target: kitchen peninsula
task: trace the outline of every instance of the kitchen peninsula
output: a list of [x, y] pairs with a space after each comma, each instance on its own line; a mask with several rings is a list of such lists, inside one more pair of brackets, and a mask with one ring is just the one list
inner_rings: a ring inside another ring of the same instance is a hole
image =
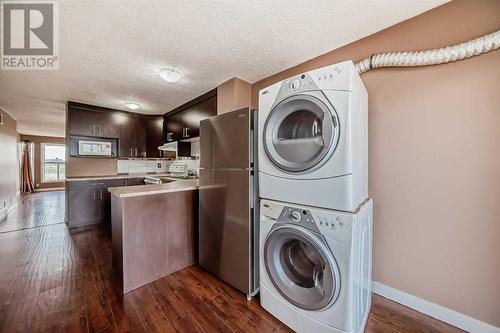
[[197, 216], [198, 196], [198, 179], [178, 179], [164, 184], [121, 187], [114, 187], [108, 189], [111, 194], [111, 209], [112, 247], [113, 267], [122, 282], [123, 294], [192, 264], [196, 261]]

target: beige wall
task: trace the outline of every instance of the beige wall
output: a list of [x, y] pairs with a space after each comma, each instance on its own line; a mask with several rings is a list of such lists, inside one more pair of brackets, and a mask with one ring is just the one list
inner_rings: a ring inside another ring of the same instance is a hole
[[34, 143], [34, 152], [35, 156], [34, 161], [34, 177], [35, 189], [39, 189], [58, 188], [64, 187], [64, 181], [60, 182], [56, 182], [42, 183], [41, 178], [41, 143], [47, 143], [64, 144], [66, 143], [65, 138], [54, 137], [38, 136], [25, 135], [21, 135], [21, 140], [26, 140], [30, 141]]
[[93, 158], [67, 157], [66, 168], [66, 176], [69, 177], [100, 176], [117, 175], [117, 159]]
[[0, 111], [2, 122], [0, 125], [0, 212], [2, 212], [4, 208], [8, 208], [16, 203], [17, 193], [20, 187], [19, 180], [19, 167], [18, 144], [17, 123], [15, 119], [11, 117], [8, 113], [1, 109]]
[[[369, 92], [369, 191], [374, 200], [374, 237], [373, 276], [376, 281], [491, 324], [500, 327], [500, 64], [500, 50], [488, 54], [452, 64], [416, 69], [383, 69], [363, 74], [362, 78]], [[256, 83], [252, 88], [253, 104], [257, 105], [258, 90], [292, 75], [348, 59], [357, 60], [376, 52], [433, 48], [466, 40], [500, 29], [500, 1], [491, 0], [451, 2], [436, 9]]]
[[238, 78], [234, 78], [225, 82], [217, 87], [217, 114], [228, 112], [250, 106], [251, 102], [251, 84]]

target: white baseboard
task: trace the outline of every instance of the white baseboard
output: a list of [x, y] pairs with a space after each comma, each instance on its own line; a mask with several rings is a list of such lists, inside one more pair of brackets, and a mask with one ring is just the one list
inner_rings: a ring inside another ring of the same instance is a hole
[[472, 333], [500, 333], [500, 328], [494, 326], [465, 315], [444, 307], [425, 300], [390, 287], [378, 282], [374, 281], [372, 285], [372, 291], [377, 294], [430, 316], [449, 324]]

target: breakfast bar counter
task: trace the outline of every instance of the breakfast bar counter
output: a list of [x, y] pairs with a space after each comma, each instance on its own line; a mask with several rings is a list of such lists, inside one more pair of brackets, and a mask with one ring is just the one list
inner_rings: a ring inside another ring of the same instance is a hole
[[198, 179], [180, 179], [164, 184], [108, 188], [111, 193], [111, 215], [113, 267], [122, 282], [123, 294], [128, 292], [192, 264], [196, 262], [196, 235], [198, 216]]
[[142, 196], [147, 195], [169, 193], [186, 191], [190, 191], [198, 189], [199, 185], [199, 179], [179, 179], [171, 178], [172, 181], [167, 183], [161, 184], [154, 184], [133, 186], [123, 187], [114, 187], [108, 189], [111, 194], [119, 198]]

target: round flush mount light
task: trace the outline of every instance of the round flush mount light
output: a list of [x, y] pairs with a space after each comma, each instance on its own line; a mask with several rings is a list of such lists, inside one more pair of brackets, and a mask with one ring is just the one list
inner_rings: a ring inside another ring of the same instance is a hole
[[130, 102], [126, 102], [125, 105], [128, 109], [135, 111], [139, 110], [140, 108], [141, 110], [141, 105], [137, 103]]
[[178, 70], [174, 68], [164, 68], [160, 70], [159, 75], [162, 79], [168, 82], [172, 82], [173, 83], [178, 82], [183, 78], [183, 74]]

